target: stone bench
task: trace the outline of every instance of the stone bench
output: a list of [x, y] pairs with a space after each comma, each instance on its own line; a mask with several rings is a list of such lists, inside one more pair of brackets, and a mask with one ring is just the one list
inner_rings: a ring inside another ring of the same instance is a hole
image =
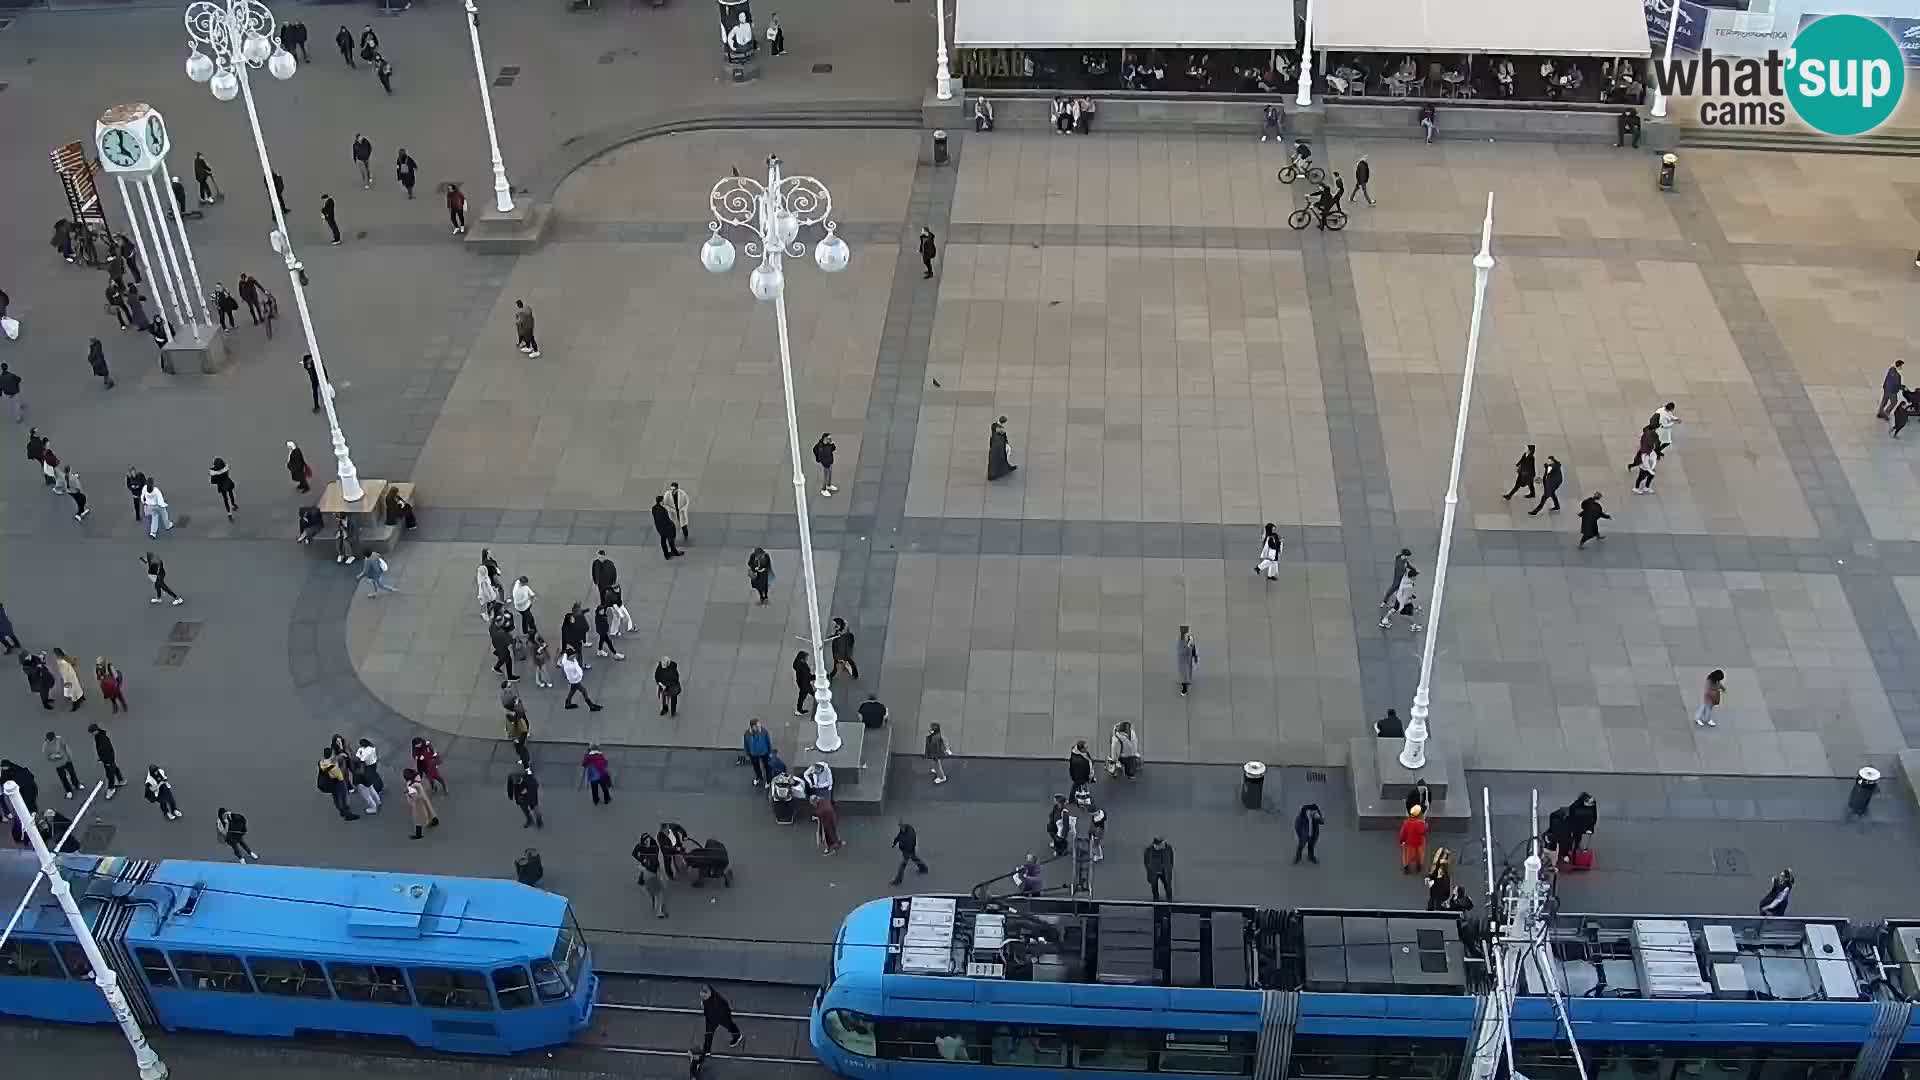
[[358, 543], [363, 548], [390, 553], [406, 530], [399, 524], [388, 525], [381, 516], [381, 509], [389, 492], [396, 491], [418, 511], [417, 490], [413, 482], [392, 482], [376, 479], [362, 479], [363, 498], [351, 504], [341, 498], [338, 480], [329, 483], [317, 506], [325, 519], [331, 521], [334, 515], [345, 513], [356, 522]]

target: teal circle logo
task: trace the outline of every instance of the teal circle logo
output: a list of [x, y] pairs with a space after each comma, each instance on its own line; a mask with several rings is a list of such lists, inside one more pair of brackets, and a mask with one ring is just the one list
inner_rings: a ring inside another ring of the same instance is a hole
[[1898, 44], [1882, 24], [1858, 15], [1841, 14], [1822, 17], [1800, 30], [1793, 43], [1787, 82], [1788, 97], [1797, 114], [1813, 128], [1832, 136], [1854, 136], [1873, 130], [1888, 119], [1901, 99], [1904, 88], [1905, 64]]

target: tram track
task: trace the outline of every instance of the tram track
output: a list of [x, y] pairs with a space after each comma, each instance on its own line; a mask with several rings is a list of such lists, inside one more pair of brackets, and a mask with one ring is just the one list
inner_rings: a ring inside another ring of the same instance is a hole
[[[603, 974], [592, 1024], [567, 1047], [554, 1050], [555, 1060], [578, 1058], [583, 1064], [603, 1055], [645, 1060], [685, 1059], [692, 1048], [699, 1046], [705, 1029], [698, 994], [703, 980]], [[728, 1001], [744, 1037], [739, 1047], [728, 1047], [725, 1030], [717, 1033], [709, 1067], [717, 1070], [730, 1064], [753, 1067], [755, 1076], [785, 1080], [821, 1080], [832, 1075], [813, 1058], [808, 1040], [809, 1011], [815, 987], [798, 985], [714, 982], [715, 987]]]

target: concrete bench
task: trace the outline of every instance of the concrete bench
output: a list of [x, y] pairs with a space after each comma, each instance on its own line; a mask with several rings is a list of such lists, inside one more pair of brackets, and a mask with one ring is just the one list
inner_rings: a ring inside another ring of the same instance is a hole
[[396, 491], [418, 511], [417, 490], [413, 482], [392, 482], [375, 479], [362, 479], [363, 498], [354, 503], [348, 503], [340, 497], [338, 481], [330, 482], [317, 506], [328, 522], [337, 514], [346, 513], [355, 523], [358, 543], [361, 548], [390, 553], [406, 530], [399, 524], [390, 525], [385, 522], [382, 512], [388, 493]]

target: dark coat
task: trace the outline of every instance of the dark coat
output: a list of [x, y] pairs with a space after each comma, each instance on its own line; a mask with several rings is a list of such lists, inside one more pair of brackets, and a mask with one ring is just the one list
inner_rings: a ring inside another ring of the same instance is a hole
[[103, 765], [115, 764], [116, 760], [116, 750], [109, 735], [104, 729], [95, 732], [93, 737], [98, 761]]
[[1295, 819], [1294, 828], [1297, 838], [1304, 840], [1316, 840], [1324, 823], [1324, 817], [1317, 804], [1310, 803], [1302, 806]]
[[917, 832], [911, 825], [903, 822], [899, 826], [897, 833], [892, 842], [892, 846], [898, 849], [904, 855], [911, 855], [917, 852]]
[[1070, 780], [1074, 785], [1084, 785], [1090, 782], [1092, 778], [1092, 761], [1090, 756], [1084, 752], [1077, 749], [1071, 751], [1068, 760]]
[[814, 685], [814, 674], [809, 663], [804, 658], [796, 658], [792, 665], [795, 676], [797, 688], [802, 691], [810, 691]]
[[1531, 483], [1535, 479], [1536, 473], [1535, 455], [1533, 451], [1527, 451], [1516, 461], [1516, 478], [1523, 483]]
[[617, 581], [617, 568], [611, 559], [604, 558], [596, 558], [593, 562], [591, 568], [591, 577], [596, 587], [603, 590], [612, 587]]
[[535, 809], [539, 804], [539, 782], [532, 773], [523, 772], [510, 775], [506, 784], [507, 797], [517, 805]]
[[1149, 875], [1162, 874], [1170, 875], [1173, 865], [1173, 848], [1171, 844], [1164, 844], [1157, 846], [1150, 844], [1145, 848], [1143, 857], [1145, 868]]
[[1550, 462], [1545, 468], [1543, 476], [1544, 489], [1549, 492], [1557, 491], [1562, 484], [1564, 473], [1563, 466], [1557, 462]]
[[303, 482], [306, 478], [308, 467], [301, 450], [296, 447], [288, 452], [287, 467], [291, 480], [296, 483]]
[[650, 509], [655, 530], [663, 537], [674, 537], [677, 532], [677, 527], [672, 518], [671, 514], [663, 504], [657, 503]]
[[657, 686], [663, 691], [671, 695], [678, 695], [681, 691], [681, 681], [677, 663], [671, 662], [656, 666], [655, 677]]

